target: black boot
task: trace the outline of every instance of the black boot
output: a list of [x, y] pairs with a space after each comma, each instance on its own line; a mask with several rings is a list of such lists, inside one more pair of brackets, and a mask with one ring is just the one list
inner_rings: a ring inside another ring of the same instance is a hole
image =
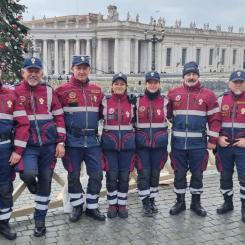
[[105, 215], [101, 213], [99, 209], [98, 208], [94, 209], [90, 209], [86, 208], [85, 214], [90, 217], [91, 217], [96, 220], [101, 221], [105, 221]]
[[169, 213], [172, 215], [176, 215], [180, 213], [185, 210], [186, 210], [185, 198], [185, 194], [176, 194], [177, 196], [176, 203], [171, 207], [173, 208], [171, 208]]
[[35, 220], [35, 224], [34, 235], [36, 237], [40, 237], [46, 234], [45, 220]]
[[150, 201], [152, 213], [158, 213], [158, 209], [155, 203], [155, 198], [150, 198]]
[[143, 208], [144, 216], [149, 217], [153, 217], [153, 213], [151, 207], [151, 205], [149, 197], [147, 197], [142, 200]]
[[190, 209], [195, 212], [198, 216], [204, 217], [208, 214], [207, 213], [203, 207], [201, 205], [200, 198], [200, 194], [192, 194], [192, 198], [191, 202]]
[[77, 205], [79, 206], [74, 206], [70, 215], [69, 220], [72, 222], [77, 222], [80, 218], [82, 215], [83, 209], [83, 205]]
[[0, 220], [0, 234], [2, 234], [5, 238], [9, 240], [13, 240], [16, 239], [17, 235], [16, 234], [11, 228], [9, 225], [9, 219], [5, 220]]
[[245, 199], [241, 199], [241, 210], [242, 220], [245, 224]]
[[228, 196], [227, 194], [222, 195], [224, 196], [224, 203], [218, 208], [217, 209], [217, 213], [220, 214], [224, 214], [228, 212], [233, 210], [234, 208], [232, 199], [233, 197], [233, 195]]

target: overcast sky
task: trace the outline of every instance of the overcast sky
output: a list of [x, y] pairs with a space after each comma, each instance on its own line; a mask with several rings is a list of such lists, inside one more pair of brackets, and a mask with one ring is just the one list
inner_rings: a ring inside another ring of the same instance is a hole
[[20, 0], [20, 3], [26, 5], [27, 11], [24, 15], [24, 20], [30, 20], [34, 15], [36, 19], [44, 17], [42, 16], [50, 17], [66, 15], [94, 13], [99, 13], [99, 12], [105, 16], [107, 15], [107, 6], [111, 4], [118, 6], [119, 19], [124, 20], [126, 19], [127, 13], [129, 10], [131, 17], [135, 17], [138, 12], [140, 17], [140, 22], [149, 23], [150, 15], [157, 19], [160, 17], [164, 17], [166, 21], [166, 26], [173, 26], [176, 19], [181, 20], [182, 26], [189, 27], [190, 21], [195, 21], [197, 27], [202, 28], [204, 23], [208, 23], [212, 29], [215, 29], [217, 24], [222, 24], [222, 30], [227, 30], [227, 27], [233, 25], [236, 32], [241, 25], [245, 28], [245, 0], [85, 0]]

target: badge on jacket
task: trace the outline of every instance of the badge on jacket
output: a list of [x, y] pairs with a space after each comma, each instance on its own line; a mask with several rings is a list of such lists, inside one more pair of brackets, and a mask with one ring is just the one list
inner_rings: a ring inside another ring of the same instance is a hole
[[10, 100], [7, 101], [8, 108], [11, 108], [13, 104], [14, 103]]

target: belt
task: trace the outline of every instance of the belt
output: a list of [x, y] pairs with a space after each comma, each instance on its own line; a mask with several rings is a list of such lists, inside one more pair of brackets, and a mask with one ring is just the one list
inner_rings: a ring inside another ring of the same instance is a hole
[[90, 129], [74, 128], [69, 128], [68, 127], [67, 132], [73, 135], [74, 137], [79, 138], [82, 136], [96, 135], [98, 132], [99, 131], [94, 129]]

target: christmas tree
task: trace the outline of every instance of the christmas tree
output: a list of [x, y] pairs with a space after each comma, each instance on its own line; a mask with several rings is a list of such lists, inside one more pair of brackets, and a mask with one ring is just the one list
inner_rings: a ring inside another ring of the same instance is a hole
[[2, 73], [2, 81], [14, 80], [16, 77], [20, 77], [20, 72], [23, 60], [23, 54], [27, 51], [28, 39], [28, 28], [21, 23], [22, 19], [22, 15], [26, 8], [25, 6], [18, 3], [21, 0], [0, 0], [0, 70], [0, 74]]

